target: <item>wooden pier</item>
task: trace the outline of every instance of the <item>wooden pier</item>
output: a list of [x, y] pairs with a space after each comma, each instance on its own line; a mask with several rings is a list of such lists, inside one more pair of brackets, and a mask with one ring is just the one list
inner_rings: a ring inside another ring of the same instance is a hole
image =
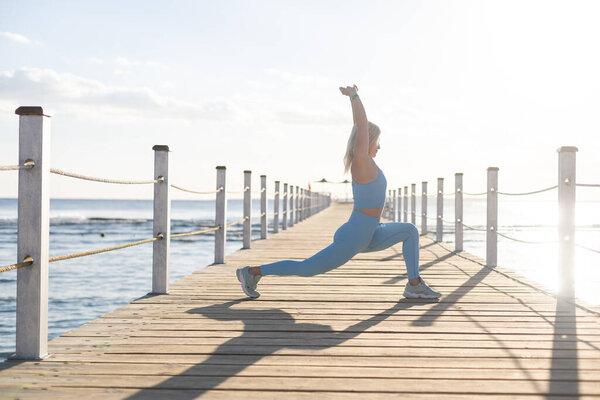
[[259, 284], [260, 298], [252, 301], [244, 295], [234, 274], [237, 266], [256, 265], [286, 258], [304, 259], [329, 244], [336, 229], [347, 220], [353, 205], [337, 203], [289, 229], [252, 243], [252, 248], [227, 255], [227, 263], [210, 266], [170, 284], [169, 295], [148, 295], [48, 342], [51, 356], [42, 361], [8, 361], [0, 365], [0, 398], [192, 399], [197, 398], [236, 399], [342, 399], [584, 399], [600, 397], [600, 307], [558, 299], [538, 284], [505, 268], [486, 268], [485, 261], [466, 252], [454, 253], [452, 245], [421, 236], [421, 274], [431, 287], [444, 293], [440, 300], [408, 300], [401, 295], [407, 280], [401, 243], [381, 252], [360, 254], [340, 268], [315, 277], [263, 277]]

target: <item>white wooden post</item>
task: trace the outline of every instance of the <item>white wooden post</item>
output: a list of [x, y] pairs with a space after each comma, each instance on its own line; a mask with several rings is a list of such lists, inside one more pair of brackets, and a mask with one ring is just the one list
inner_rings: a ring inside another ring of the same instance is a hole
[[282, 225], [282, 230], [286, 230], [287, 228], [287, 224], [288, 214], [287, 210], [288, 204], [288, 184], [284, 182], [283, 197], [283, 204]]
[[296, 222], [303, 221], [306, 217], [306, 211], [304, 207], [304, 205], [306, 198], [306, 194], [304, 190], [300, 187], [297, 185], [295, 186], [296, 190], [296, 214], [295, 212]]
[[261, 239], [267, 239], [267, 204], [266, 179], [266, 175], [260, 175], [261, 181]]
[[303, 218], [305, 219], [309, 217], [310, 217], [310, 190], [306, 189], [304, 189], [304, 192], [306, 196], [306, 201], [305, 199], [306, 205], [306, 216]]
[[169, 286], [169, 264], [171, 224], [170, 217], [171, 206], [170, 199], [169, 166], [169, 147], [164, 145], [155, 145], [153, 149], [155, 153], [154, 178], [159, 180], [154, 184], [153, 231], [154, 237], [161, 235], [162, 239], [153, 242], [153, 267], [152, 290], [152, 294], [167, 294]]
[[[297, 214], [297, 200], [298, 196], [297, 192], [295, 197], [294, 194], [294, 190], [292, 185], [290, 185], [289, 202], [289, 217], [288, 226], [292, 228], [297, 221], [294, 217], [295, 211]], [[296, 197], [296, 205], [294, 201], [294, 200]]]
[[499, 168], [495, 167], [489, 167], [487, 170], [487, 233], [486, 252], [487, 256], [486, 261], [487, 266], [494, 267], [497, 265], [497, 238], [498, 216], [497, 207], [498, 201], [498, 197], [497, 193], [498, 189], [498, 172]]
[[463, 251], [463, 173], [456, 173], [455, 176], [455, 251], [458, 252]]
[[409, 197], [408, 190], [408, 186], [404, 186], [404, 198], [403, 207], [404, 207], [403, 211], [404, 215], [403, 222], [408, 222], [408, 195]]
[[395, 221], [400, 222], [402, 222], [402, 188], [400, 187], [396, 190], [398, 190], [397, 195], [397, 213]]
[[304, 219], [304, 211], [303, 207], [304, 195], [304, 191], [298, 186], [296, 186], [296, 212], [295, 214], [296, 222], [301, 221]]
[[243, 245], [242, 249], [249, 249], [251, 246], [251, 222], [252, 224], [251, 215], [251, 170], [244, 170], [244, 194], [243, 211], [243, 215], [245, 219], [243, 225]]
[[215, 256], [214, 263], [217, 264], [225, 263], [225, 252], [227, 228], [226, 224], [227, 218], [226, 182], [226, 166], [216, 166], [217, 173], [216, 186], [217, 191], [216, 195], [215, 212], [215, 226], [221, 226], [219, 230], [215, 231]]
[[427, 233], [427, 182], [423, 181], [422, 184], [421, 208], [422, 213], [421, 218], [421, 235], [426, 235]]
[[437, 216], [436, 223], [437, 221], [436, 228], [436, 242], [443, 242], [443, 194], [444, 178], [438, 178], [437, 197]]
[[304, 210], [303, 219], [307, 219], [310, 216], [309, 211], [309, 202], [310, 198], [309, 197], [309, 193], [308, 189], [301, 189], [303, 190], [304, 198]]
[[383, 215], [386, 217], [384, 218], [390, 219], [391, 209], [392, 205], [391, 204], [391, 189], [388, 189], [387, 195], [385, 203], [385, 208], [384, 206]]
[[18, 107], [15, 112], [19, 117], [19, 165], [34, 163], [32, 168], [19, 170], [18, 187], [18, 230], [17, 263], [23, 262], [26, 257], [34, 259], [31, 265], [17, 270], [16, 353], [10, 358], [19, 359], [39, 360], [48, 356], [47, 349], [48, 327], [48, 280], [49, 236], [49, 194], [51, 129], [49, 116], [44, 115], [42, 107]]
[[306, 200], [306, 194], [305, 190], [298, 186], [296, 186], [296, 200], [297, 202], [296, 207], [300, 209], [299, 215], [297, 210], [296, 214], [297, 222], [300, 221], [304, 220], [306, 217], [306, 209], [304, 208], [304, 204]]
[[390, 219], [393, 221], [391, 222], [396, 222], [396, 208], [397, 210], [396, 202], [397, 198], [396, 193], [396, 189], [392, 190], [391, 207], [391, 214]]
[[391, 190], [390, 191], [390, 214], [389, 219], [393, 222], [395, 222], [395, 211], [396, 207], [395, 203], [396, 199], [396, 193], [395, 189]]
[[411, 221], [413, 225], [416, 225], [416, 184], [411, 184], [411, 213], [412, 213], [411, 217]]
[[275, 181], [275, 187], [274, 208], [273, 229], [274, 234], [279, 232], [279, 222], [280, 196], [279, 192], [280, 188], [280, 181]]
[[309, 188], [308, 193], [308, 217], [312, 216], [313, 214], [312, 206], [313, 194], [311, 190]]
[[558, 240], [559, 241], [558, 256], [558, 275], [559, 285], [558, 292], [560, 298], [567, 299], [573, 299], [575, 295], [574, 292], [574, 251], [575, 229], [574, 225], [576, 193], [576, 157], [577, 147], [564, 146], [558, 149], [559, 156], [558, 189], [559, 215]]

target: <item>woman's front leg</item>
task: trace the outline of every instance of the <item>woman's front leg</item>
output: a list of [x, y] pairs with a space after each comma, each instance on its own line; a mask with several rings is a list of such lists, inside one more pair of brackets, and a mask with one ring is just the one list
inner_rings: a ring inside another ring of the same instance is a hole
[[368, 247], [362, 252], [369, 252], [380, 251], [400, 242], [403, 242], [403, 255], [406, 265], [408, 278], [411, 284], [420, 282], [419, 267], [419, 234], [418, 229], [411, 223], [390, 222], [380, 224], [375, 231]]

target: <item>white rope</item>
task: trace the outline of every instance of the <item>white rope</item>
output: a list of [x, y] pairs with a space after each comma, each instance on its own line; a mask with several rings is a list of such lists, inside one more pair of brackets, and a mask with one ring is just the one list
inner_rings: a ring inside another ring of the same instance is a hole
[[222, 185], [218, 190], [212, 191], [200, 192], [202, 191], [195, 191], [188, 189], [187, 189], [171, 184], [171, 187], [186, 192], [196, 194], [214, 194], [219, 192], [223, 190], [223, 189]]
[[487, 192], [479, 193], [468, 193], [463, 191], [463, 194], [466, 195], [474, 196], [487, 195]]
[[33, 168], [33, 165], [26, 165], [20, 166], [22, 165], [18, 165], [14, 166], [0, 166], [0, 170], [6, 170], [4, 171], [13, 170], [29, 169]]
[[221, 229], [221, 225], [217, 225], [217, 226], [204, 230], [184, 233], [172, 234], [170, 236], [171, 238], [175, 238], [193, 236], [201, 234], [219, 230]]
[[587, 187], [600, 187], [600, 184], [583, 184], [577, 183], [576, 186]]
[[49, 172], [56, 174], [79, 179], [100, 182], [104, 183], [123, 184], [153, 184], [164, 180], [164, 178], [148, 181], [133, 181], [115, 180], [100, 178], [86, 176], [73, 173], [67, 172], [57, 169], [51, 168]]
[[462, 222], [462, 225], [467, 228], [472, 230], [479, 231], [487, 232], [487, 229], [483, 229], [475, 228], [465, 224], [466, 223]]
[[75, 258], [107, 252], [139, 245], [163, 239], [162, 234], [158, 234], [156, 237], [125, 244], [106, 248], [88, 251], [78, 253], [55, 257], [49, 258], [49, 262], [53, 262], [65, 260]]
[[593, 249], [582, 245], [580, 245], [576, 243], [575, 242], [575, 246], [592, 252], [599, 253], [600, 253], [600, 250]]
[[5, 272], [32, 265], [33, 263], [33, 258], [29, 256], [26, 256], [23, 262], [3, 267], [0, 267], [0, 273]]
[[248, 218], [249, 217], [245, 217], [241, 219], [232, 223], [226, 225], [227, 227], [239, 224], [247, 220]]
[[518, 242], [529, 244], [542, 244], [557, 243], [557, 240], [549, 241], [531, 241], [523, 240], [511, 237], [507, 235], [500, 232], [496, 231], [497, 234], [503, 237], [513, 241]]
[[244, 189], [245, 190], [239, 191], [227, 191], [228, 194], [235, 194], [244, 193], [249, 190], [249, 187], [246, 186]]
[[513, 193], [497, 192], [498, 194], [505, 195], [517, 196], [526, 195], [536, 194], [539, 193], [555, 189], [559, 186], [558, 185], [554, 185], [554, 186], [538, 190], [530, 192], [520, 193]]

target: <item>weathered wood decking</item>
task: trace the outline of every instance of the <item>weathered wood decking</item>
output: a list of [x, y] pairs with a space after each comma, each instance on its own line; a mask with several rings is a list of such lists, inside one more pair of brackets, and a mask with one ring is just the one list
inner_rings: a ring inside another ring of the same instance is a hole
[[450, 245], [434, 242], [428, 235], [421, 238], [421, 273], [425, 280], [444, 295], [440, 300], [409, 300], [401, 297], [406, 278], [400, 244], [380, 252], [360, 254], [340, 268], [314, 278], [265, 276], [259, 283], [260, 299], [246, 299], [235, 277], [235, 268], [241, 265], [255, 265], [283, 258], [304, 259], [329, 244], [336, 229], [347, 219], [352, 205], [333, 204], [330, 208], [264, 241], [253, 241], [252, 249], [239, 251], [227, 257], [227, 264], [212, 266], [172, 283], [170, 295], [146, 296], [49, 342], [50, 358], [40, 362], [6, 362], [0, 366], [0, 398], [190, 399], [195, 398], [241, 399], [290, 398], [313, 399], [347, 398], [456, 399], [540, 399], [593, 398], [600, 396], [600, 307], [584, 307], [558, 301], [539, 289], [539, 285], [504, 268], [485, 268], [484, 261], [467, 253], [453, 254]]

